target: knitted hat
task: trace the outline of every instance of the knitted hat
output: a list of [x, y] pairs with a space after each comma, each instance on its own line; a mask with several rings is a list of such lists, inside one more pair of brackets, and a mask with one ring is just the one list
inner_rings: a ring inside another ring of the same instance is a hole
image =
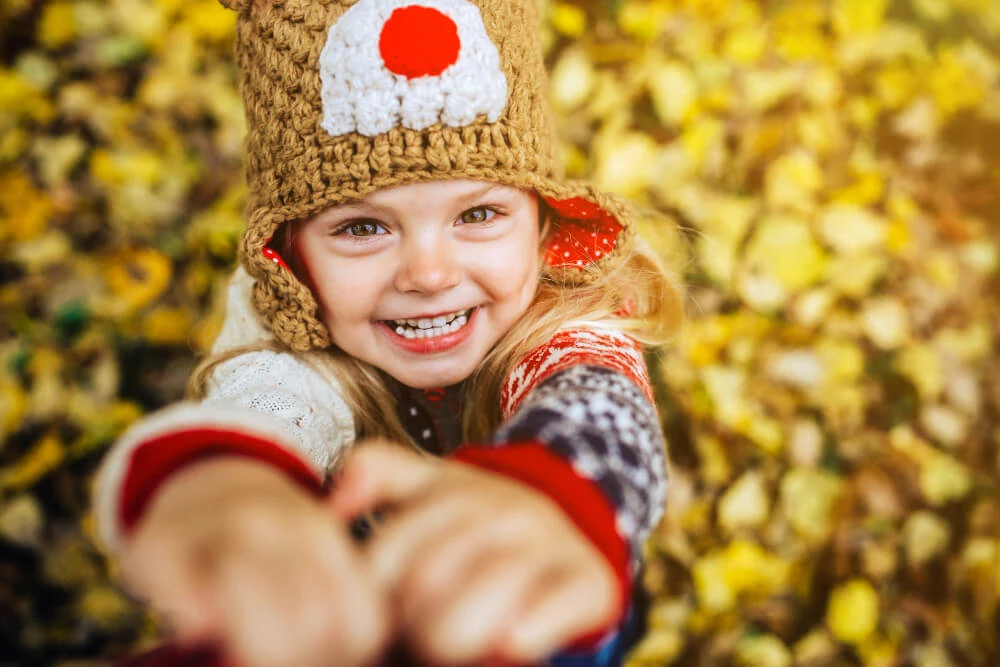
[[379, 188], [418, 181], [460, 178], [498, 182], [535, 191], [556, 212], [546, 251], [547, 274], [564, 283], [582, 283], [593, 279], [593, 265], [617, 261], [631, 237], [631, 225], [624, 202], [585, 183], [561, 180], [555, 154], [543, 59], [538, 34], [539, 21], [534, 0], [220, 0], [238, 13], [237, 57], [248, 124], [246, 168], [249, 185], [248, 225], [241, 242], [241, 260], [255, 281], [254, 304], [278, 340], [297, 351], [328, 347], [331, 341], [312, 292], [295, 277], [268, 244], [284, 223], [308, 218], [330, 206], [361, 198]]

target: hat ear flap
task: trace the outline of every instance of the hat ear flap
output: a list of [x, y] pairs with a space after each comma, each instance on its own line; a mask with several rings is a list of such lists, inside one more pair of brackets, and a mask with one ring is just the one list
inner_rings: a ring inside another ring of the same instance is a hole
[[546, 244], [545, 261], [548, 266], [554, 268], [576, 268], [583, 269], [599, 262], [615, 250], [624, 226], [615, 216], [596, 203], [582, 197], [563, 199], [545, 197], [544, 201], [556, 214], [551, 232]]

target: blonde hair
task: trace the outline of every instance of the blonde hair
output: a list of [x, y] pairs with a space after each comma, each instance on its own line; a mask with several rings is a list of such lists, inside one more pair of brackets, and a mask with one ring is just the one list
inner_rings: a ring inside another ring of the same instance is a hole
[[[567, 285], [559, 282], [553, 271], [544, 268], [535, 298], [520, 319], [491, 349], [468, 381], [462, 417], [463, 442], [484, 442], [501, 423], [500, 396], [504, 382], [517, 363], [533, 350], [549, 340], [558, 330], [570, 327], [613, 330], [626, 333], [647, 348], [662, 346], [669, 341], [683, 319], [682, 297], [679, 283], [666, 269], [662, 261], [641, 238], [636, 238], [621, 261], [609, 269], [592, 267], [593, 281], [582, 285]], [[348, 355], [334, 345], [325, 350], [296, 354], [324, 377], [336, 379], [344, 390], [344, 399], [354, 414], [357, 439], [379, 436], [421, 450], [405, 429], [396, 412], [394, 397], [378, 369]], [[211, 372], [219, 364], [251, 350], [268, 349], [288, 352], [275, 342], [232, 350], [207, 358], [200, 363], [189, 383], [189, 394], [194, 398], [203, 398]], [[546, 237], [555, 214], [543, 204], [540, 212], [543, 223], [542, 238]], [[295, 252], [285, 252], [293, 271], [302, 276]], [[289, 251], [294, 229], [291, 225], [283, 246]]]

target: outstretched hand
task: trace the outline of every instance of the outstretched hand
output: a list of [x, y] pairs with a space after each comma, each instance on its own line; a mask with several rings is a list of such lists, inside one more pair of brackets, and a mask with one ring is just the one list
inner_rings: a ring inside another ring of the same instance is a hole
[[264, 464], [237, 458], [222, 458], [196, 464], [172, 477], [157, 494], [122, 554], [122, 570], [129, 588], [164, 613], [183, 643], [211, 643], [219, 646], [232, 663], [244, 667], [356, 667], [373, 663], [385, 648], [390, 630], [382, 595], [343, 526], [332, 520], [323, 506], [280, 472]]
[[582, 636], [606, 626], [620, 614], [617, 581], [610, 564], [552, 500], [527, 485], [469, 465], [430, 458], [387, 443], [370, 442], [357, 447], [346, 462], [329, 505], [339, 517], [348, 518], [383, 507], [389, 514], [368, 546], [371, 569], [383, 589], [388, 591], [398, 627], [413, 652], [435, 664], [463, 664], [494, 660], [527, 663], [540, 661]]

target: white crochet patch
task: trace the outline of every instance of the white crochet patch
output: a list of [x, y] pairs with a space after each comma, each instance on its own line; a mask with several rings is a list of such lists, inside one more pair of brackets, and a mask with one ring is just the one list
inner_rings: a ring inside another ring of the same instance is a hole
[[[467, 125], [484, 113], [490, 122], [495, 122], [503, 112], [507, 98], [507, 81], [500, 67], [499, 51], [487, 35], [479, 9], [465, 0], [368, 0], [359, 0], [330, 29], [319, 62], [322, 87], [323, 118], [320, 125], [333, 136], [354, 132], [367, 136], [375, 136], [398, 126], [420, 131], [438, 122], [454, 128]], [[460, 45], [458, 60], [438, 75], [410, 78], [390, 71], [383, 61], [379, 46], [383, 27], [395, 10], [416, 5], [437, 10], [452, 20], [457, 28]]]

